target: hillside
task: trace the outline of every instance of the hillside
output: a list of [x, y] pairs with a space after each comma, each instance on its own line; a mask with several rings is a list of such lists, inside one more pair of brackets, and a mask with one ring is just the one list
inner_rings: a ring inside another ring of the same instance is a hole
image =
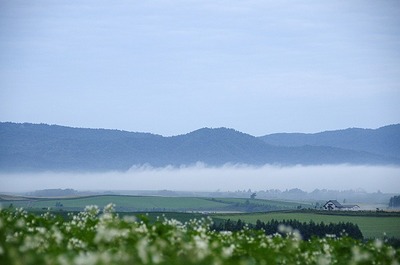
[[297, 147], [309, 145], [314, 146], [327, 146], [362, 151], [376, 154], [400, 158], [400, 124], [390, 125], [375, 129], [369, 129], [351, 128], [343, 130], [327, 131], [313, 134], [295, 133], [282, 133], [272, 134], [260, 137], [265, 142], [272, 145], [291, 147]]
[[[113, 130], [73, 128], [55, 125], [35, 124], [0, 123], [0, 171], [92, 171], [127, 170], [133, 166], [147, 164], [159, 167], [170, 165], [177, 166], [194, 164], [201, 161], [208, 165], [217, 166], [229, 163], [249, 164], [253, 165], [274, 164], [288, 165], [299, 164], [309, 165], [322, 164], [338, 164], [342, 163], [357, 164], [400, 164], [400, 160], [395, 145], [393, 151], [385, 153], [385, 145], [375, 147], [382, 151], [373, 153], [360, 148], [352, 149], [358, 144], [350, 142], [347, 147], [344, 143], [340, 146], [306, 145], [300, 144], [266, 143], [266, 138], [259, 138], [230, 129], [224, 128], [213, 129], [205, 128], [183, 135], [168, 137], [146, 133], [141, 133]], [[359, 135], [357, 139], [363, 144], [364, 138]], [[376, 140], [377, 145], [383, 141]]]

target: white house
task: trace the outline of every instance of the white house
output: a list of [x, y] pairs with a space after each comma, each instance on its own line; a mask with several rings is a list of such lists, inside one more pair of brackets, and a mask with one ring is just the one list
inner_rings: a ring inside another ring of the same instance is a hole
[[324, 204], [323, 209], [326, 210], [333, 210], [350, 211], [355, 211], [360, 210], [360, 207], [357, 205], [344, 205], [340, 204], [337, 200], [330, 200]]

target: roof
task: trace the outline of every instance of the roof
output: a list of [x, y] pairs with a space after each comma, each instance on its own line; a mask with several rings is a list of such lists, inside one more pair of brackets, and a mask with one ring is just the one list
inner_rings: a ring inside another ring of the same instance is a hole
[[358, 205], [342, 205], [343, 208], [349, 208], [360, 207]]
[[324, 206], [330, 202], [334, 204], [337, 208], [349, 208], [360, 207], [357, 205], [343, 205], [336, 200], [328, 200], [330, 201], [326, 202]]
[[343, 206], [336, 200], [331, 200], [326, 203], [332, 202], [337, 208], [342, 208]]

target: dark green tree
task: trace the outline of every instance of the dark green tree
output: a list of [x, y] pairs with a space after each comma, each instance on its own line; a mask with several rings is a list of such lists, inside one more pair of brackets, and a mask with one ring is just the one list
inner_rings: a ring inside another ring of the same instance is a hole
[[400, 195], [392, 197], [391, 196], [389, 203], [389, 207], [392, 208], [396, 208], [400, 207]]

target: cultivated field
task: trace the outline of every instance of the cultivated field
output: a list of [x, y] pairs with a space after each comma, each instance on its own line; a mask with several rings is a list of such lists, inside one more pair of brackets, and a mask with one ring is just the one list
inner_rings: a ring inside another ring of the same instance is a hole
[[300, 204], [289, 202], [274, 201], [254, 199], [253, 200], [236, 198], [220, 198], [216, 199], [212, 198], [178, 197], [143, 196], [111, 195], [102, 195], [98, 196], [75, 197], [69, 198], [36, 198], [7, 197], [0, 201], [4, 209], [11, 205], [14, 207], [22, 207], [29, 210], [40, 210], [49, 208], [53, 211], [82, 211], [86, 205], [95, 205], [102, 207], [110, 203], [116, 204], [116, 211], [134, 212], [141, 211], [149, 212], [156, 211], [191, 211], [214, 212], [222, 212], [226, 211], [231, 212], [261, 211], [276, 210], [283, 210], [296, 209]]
[[400, 215], [394, 216], [387, 216], [381, 215], [371, 212], [370, 214], [363, 212], [358, 216], [356, 212], [350, 213], [347, 216], [342, 213], [334, 214], [325, 214], [320, 212], [316, 213], [304, 212], [299, 211], [297, 212], [280, 212], [264, 213], [242, 214], [236, 214], [214, 215], [213, 218], [218, 219], [227, 219], [236, 220], [241, 219], [242, 221], [255, 224], [257, 220], [267, 222], [273, 219], [278, 220], [297, 220], [303, 222], [308, 222], [312, 221], [318, 223], [323, 222], [327, 224], [330, 223], [349, 222], [357, 224], [366, 238], [382, 238], [385, 234], [390, 237], [400, 238]]
[[[222, 219], [241, 220], [248, 223], [255, 223], [258, 219], [264, 222], [267, 222], [273, 219], [278, 220], [287, 220], [291, 219], [306, 222], [312, 221], [318, 223], [323, 222], [327, 224], [330, 223], [349, 222], [357, 224], [366, 238], [382, 238], [384, 233], [389, 237], [393, 237], [400, 238], [400, 214], [393, 214], [388, 216], [382, 213], [368, 212], [360, 212], [327, 214], [322, 212], [317, 212], [297, 211], [298, 207], [305, 208], [310, 207], [311, 205], [289, 202], [255, 199], [235, 198], [212, 198], [178, 197], [138, 196], [116, 195], [101, 195], [99, 196], [73, 197], [71, 198], [30, 198], [24, 197], [2, 196], [0, 202], [3, 208], [10, 208], [22, 207], [28, 211], [39, 212], [48, 211], [66, 213], [72, 211], [81, 211], [88, 205], [96, 205], [102, 208], [110, 203], [116, 204], [115, 210], [122, 215], [133, 212], [142, 213], [147, 213], [150, 220], [155, 221], [156, 217], [164, 215], [169, 218], [173, 218], [184, 222], [194, 218], [199, 218], [205, 214], [217, 221]], [[247, 211], [253, 213], [238, 213]]]

